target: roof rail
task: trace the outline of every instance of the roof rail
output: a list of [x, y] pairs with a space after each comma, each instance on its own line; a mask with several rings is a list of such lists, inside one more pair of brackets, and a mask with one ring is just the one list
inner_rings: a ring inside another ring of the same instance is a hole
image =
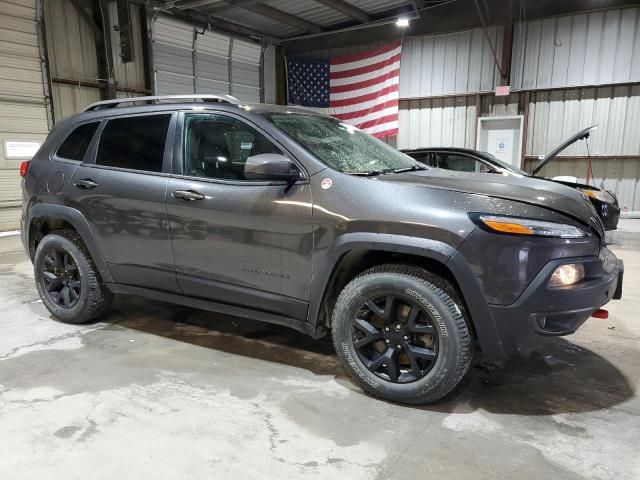
[[146, 96], [139, 97], [121, 98], [96, 102], [88, 106], [84, 111], [95, 111], [113, 108], [116, 108], [122, 104], [127, 103], [151, 103], [174, 102], [180, 102], [189, 103], [190, 100], [205, 102], [216, 102], [234, 104], [242, 103], [236, 98], [230, 95], [200, 94], [189, 94], [187, 95]]

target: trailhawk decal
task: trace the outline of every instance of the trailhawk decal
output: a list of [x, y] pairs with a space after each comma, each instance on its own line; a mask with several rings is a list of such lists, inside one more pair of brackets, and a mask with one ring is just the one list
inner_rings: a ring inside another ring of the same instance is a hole
[[379, 385], [379, 384], [366, 375], [356, 364], [349, 349], [349, 345], [343, 342], [342, 345], [343, 352], [349, 365], [350, 365], [358, 376], [365, 382], [376, 389]]
[[441, 333], [444, 338], [448, 336], [447, 332], [446, 327], [442, 321], [441, 317], [439, 313], [431, 303], [429, 303], [427, 299], [417, 292], [411, 289], [406, 289], [405, 293], [415, 298], [421, 302], [429, 311], [433, 317], [436, 321], [440, 329]]

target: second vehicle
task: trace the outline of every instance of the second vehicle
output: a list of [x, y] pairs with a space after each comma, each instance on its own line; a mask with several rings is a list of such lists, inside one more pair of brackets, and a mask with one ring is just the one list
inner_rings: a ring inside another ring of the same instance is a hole
[[551, 152], [543, 157], [531, 174], [499, 159], [489, 153], [470, 149], [445, 147], [434, 147], [402, 150], [406, 153], [423, 164], [433, 167], [451, 170], [481, 173], [497, 173], [510, 174], [522, 177], [535, 177], [566, 185], [580, 191], [586, 195], [594, 206], [602, 220], [606, 230], [615, 230], [619, 221], [620, 211], [618, 200], [612, 192], [591, 185], [579, 183], [575, 177], [555, 177], [550, 179], [537, 176], [544, 166], [576, 141], [587, 139], [596, 126], [592, 126], [581, 131], [559, 145]]

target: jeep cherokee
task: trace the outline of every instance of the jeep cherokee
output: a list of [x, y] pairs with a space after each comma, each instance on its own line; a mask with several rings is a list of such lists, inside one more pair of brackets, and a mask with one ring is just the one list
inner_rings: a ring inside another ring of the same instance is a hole
[[611, 299], [621, 297], [622, 264], [605, 246], [603, 225], [585, 195], [567, 186], [533, 178], [448, 171], [425, 166], [342, 121], [291, 107], [241, 104], [226, 95], [124, 99], [100, 102], [57, 124], [33, 159], [20, 167], [23, 178], [22, 241], [34, 265], [36, 286], [46, 308], [60, 321], [78, 323], [96, 320], [108, 310], [114, 294], [130, 294], [293, 327], [318, 339], [330, 333], [344, 368], [365, 391], [389, 400], [415, 404], [434, 402], [449, 393], [467, 373], [474, 357], [492, 361], [527, 352], [539, 337], [570, 334]]

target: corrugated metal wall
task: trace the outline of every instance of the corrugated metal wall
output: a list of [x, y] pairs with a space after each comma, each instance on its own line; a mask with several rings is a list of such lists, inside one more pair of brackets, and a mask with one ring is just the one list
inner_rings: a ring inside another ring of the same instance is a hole
[[189, 24], [164, 16], [157, 16], [153, 26], [153, 52], [156, 93], [160, 95], [169, 94], [202, 93], [231, 94], [246, 102], [259, 102], [261, 98], [261, 65], [262, 49], [260, 45], [208, 30], [202, 33]]
[[522, 114], [520, 104], [520, 94], [513, 94], [505, 97], [495, 97], [491, 95], [481, 95], [480, 100], [480, 111], [478, 115], [475, 95], [414, 100], [401, 100], [399, 115], [399, 134], [397, 138], [397, 147], [402, 149], [441, 146], [450, 147], [475, 148], [477, 116], [506, 116]]
[[[472, 30], [446, 34], [407, 38], [402, 43], [400, 86], [400, 98], [427, 97], [493, 91], [499, 83], [500, 75], [494, 61], [490, 46], [481, 28]], [[488, 34], [499, 58], [502, 53], [503, 28], [494, 26], [488, 28]]]
[[438, 146], [451, 146], [471, 148], [475, 145], [476, 125], [476, 105], [474, 95], [457, 97], [414, 100], [404, 100], [400, 102], [399, 121], [399, 134], [397, 138], [397, 147], [402, 149]]
[[[527, 155], [545, 154], [562, 141], [581, 129], [596, 124], [600, 127], [591, 135], [589, 143], [591, 155], [633, 155], [640, 156], [640, 85], [626, 86], [587, 88], [531, 92], [529, 111], [529, 134], [527, 140]], [[579, 143], [565, 151], [563, 155], [581, 156], [588, 154], [584, 141]]]
[[[91, 28], [68, 0], [45, 0], [45, 20], [50, 73], [52, 80], [52, 92], [54, 107], [55, 121], [59, 120], [82, 110], [88, 105], [101, 99], [99, 71], [95, 36]], [[142, 28], [142, 7], [135, 5], [131, 5], [131, 15], [133, 62], [123, 63], [120, 56], [120, 35], [115, 29], [111, 29], [111, 40], [113, 65], [110, 65], [118, 88], [145, 90], [146, 86], [143, 45], [144, 39]], [[109, 16], [111, 25], [118, 25], [116, 4], [112, 3], [105, 14]], [[66, 80], [92, 83], [96, 86], [65, 83], [57, 80]]]
[[18, 170], [20, 163], [29, 157], [12, 157], [7, 150], [7, 142], [16, 141], [28, 141], [43, 142], [48, 130], [48, 125], [37, 31], [36, 8], [35, 0], [0, 0], [0, 90], [0, 231], [17, 228], [19, 220], [20, 206], [20, 178]]
[[636, 82], [640, 82], [640, 8], [637, 7], [523, 22], [515, 24], [514, 35], [511, 87], [515, 89], [543, 89], [572, 86]]
[[[114, 61], [114, 77], [117, 83], [117, 89], [130, 89], [143, 90], [147, 88], [147, 80], [145, 74], [145, 65], [144, 43], [146, 39], [143, 33], [142, 27], [143, 23], [143, 8], [137, 5], [131, 5], [130, 19], [131, 23], [131, 38], [133, 61], [129, 62], [123, 63], [121, 58], [120, 33], [114, 28], [111, 29], [112, 57]], [[109, 4], [109, 10], [110, 24], [114, 26], [118, 25], [117, 6], [115, 2]]]
[[[61, 78], [96, 82], [98, 77], [98, 65], [96, 53], [94, 32], [80, 16], [71, 3], [66, 0], [46, 0], [45, 5], [45, 20], [50, 74], [52, 78]], [[89, 104], [100, 100], [100, 89], [52, 82], [52, 93], [55, 117], [59, 120], [80, 111]]]
[[[400, 149], [442, 145], [475, 148], [475, 123], [477, 116], [525, 114], [523, 92], [529, 90], [528, 120], [525, 153], [531, 157], [547, 153], [559, 143], [581, 129], [599, 123], [599, 129], [592, 134], [589, 145], [596, 185], [605, 177], [604, 186], [618, 194], [621, 205], [629, 210], [640, 210], [640, 83], [640, 7], [620, 9], [516, 23], [514, 27], [511, 86], [516, 92], [508, 97], [496, 97], [491, 94], [480, 95], [480, 112], [477, 112], [475, 96], [459, 96], [467, 80], [466, 88], [470, 90], [468, 79], [473, 77], [472, 85], [477, 85], [479, 67], [469, 62], [467, 70], [458, 66], [459, 51], [466, 57], [468, 36], [451, 34], [436, 47], [435, 37], [408, 39], [403, 42], [402, 98], [416, 95], [429, 98], [402, 101], [400, 107], [400, 133], [396, 141]], [[586, 142], [580, 142], [563, 153], [564, 157], [550, 163], [541, 174], [548, 176], [571, 175], [586, 180]], [[434, 74], [439, 80], [443, 71], [447, 71], [450, 98], [432, 98], [443, 94], [442, 90], [432, 88]], [[435, 68], [429, 72], [424, 58], [433, 62], [436, 57]], [[525, 164], [530, 169], [537, 161], [530, 157]], [[490, 57], [482, 61], [483, 65], [493, 65]], [[459, 82], [458, 90], [451, 90]]]
[[[640, 210], [640, 85], [626, 85], [532, 92], [529, 107], [529, 129], [527, 143], [527, 155], [545, 154], [564, 139], [580, 129], [598, 123], [598, 129], [590, 135], [588, 152], [586, 142], [579, 142], [562, 153], [562, 157], [582, 157], [578, 158], [560, 158], [549, 163], [540, 173], [545, 176], [572, 175], [585, 182], [587, 174], [587, 162], [585, 156], [589, 153], [596, 158], [592, 159], [593, 183], [615, 192], [623, 209], [634, 211]], [[532, 159], [526, 162], [531, 168], [537, 161]]]

